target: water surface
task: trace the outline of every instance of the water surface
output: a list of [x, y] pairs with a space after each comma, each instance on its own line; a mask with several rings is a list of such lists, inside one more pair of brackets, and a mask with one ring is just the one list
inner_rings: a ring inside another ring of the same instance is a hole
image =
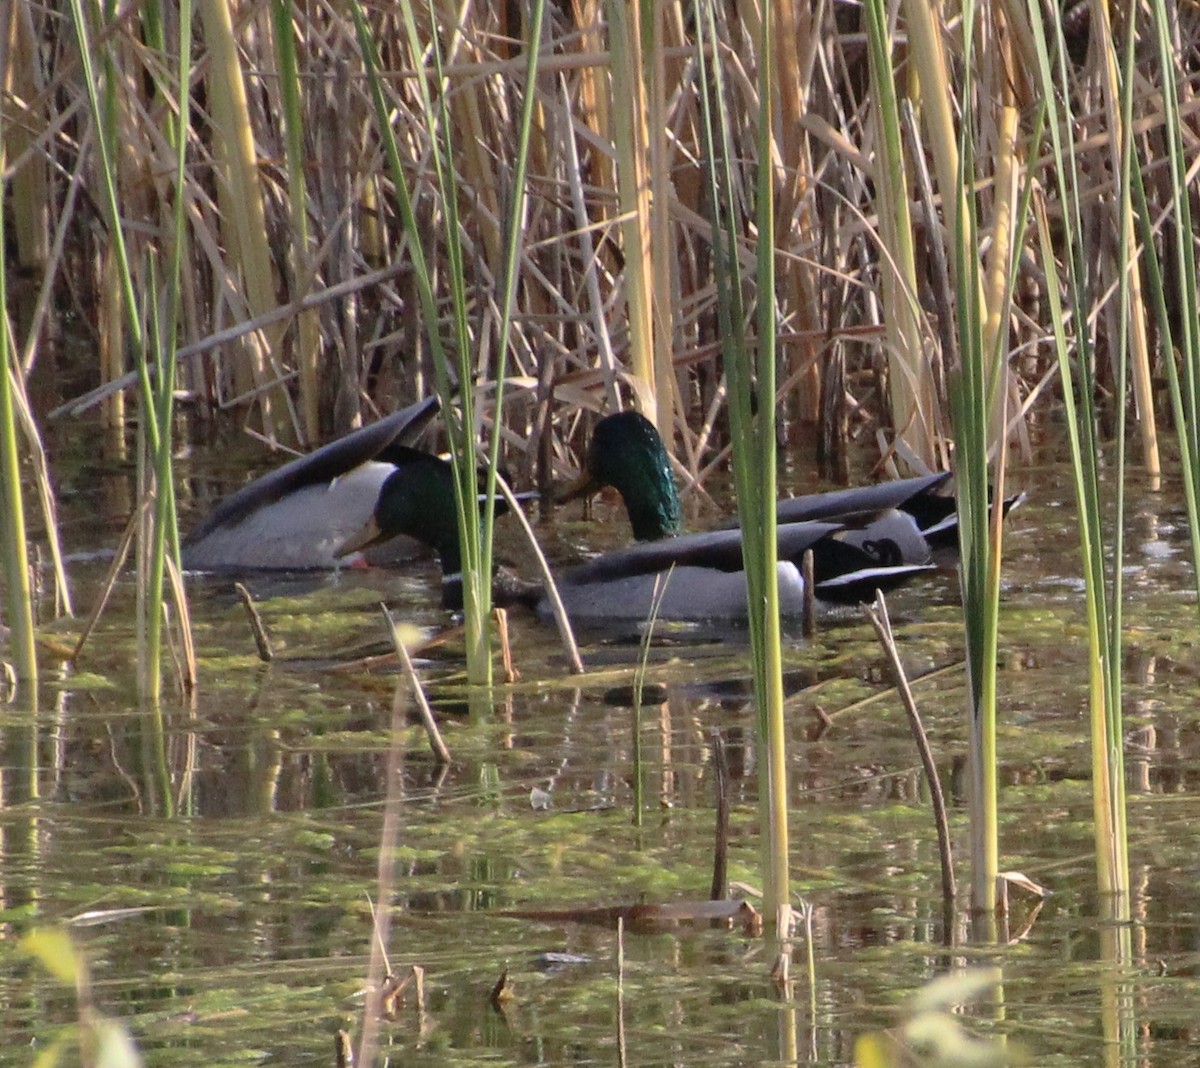
[[[67, 923], [89, 959], [97, 1008], [125, 1022], [150, 1065], [331, 1064], [335, 1032], [360, 1029], [386, 806], [397, 821], [389, 960], [393, 971], [424, 968], [425, 1003], [410, 998], [382, 1028], [390, 1064], [614, 1064], [679, 1064], [851, 1064], [857, 1037], [899, 1024], [912, 994], [945, 970], [984, 962], [1001, 967], [1002, 992], [961, 1020], [970, 1033], [1016, 1042], [1038, 1064], [1098, 1063], [1115, 973], [1104, 963], [1091, 838], [1086, 656], [1073, 507], [1060, 496], [1065, 474], [1055, 467], [1018, 474], [1031, 500], [1010, 519], [1000, 649], [1001, 862], [1054, 891], [1043, 903], [1014, 890], [1006, 940], [997, 948], [974, 947], [962, 909], [947, 950], [929, 796], [904, 716], [869, 628], [856, 615], [825, 626], [813, 643], [791, 634], [787, 650], [793, 889], [812, 906], [817, 987], [810, 992], [798, 943], [790, 992], [771, 984], [765, 942], [740, 930], [701, 925], [626, 934], [620, 985], [612, 925], [529, 918], [528, 912], [704, 900], [712, 877], [714, 824], [713, 732], [724, 740], [731, 774], [730, 880], [758, 883], [757, 766], [745, 634], [665, 631], [650, 652], [648, 701], [637, 715], [628, 702], [639, 645], [629, 633], [585, 635], [586, 677], [571, 679], [551, 628], [521, 614], [510, 619], [518, 681], [484, 709], [463, 702], [461, 645], [452, 637], [420, 658], [454, 763], [441, 770], [415, 722], [392, 735], [396, 667], [349, 663], [387, 648], [378, 602], [433, 635], [454, 622], [436, 606], [437, 574], [427, 561], [398, 576], [376, 572], [250, 580], [279, 655], [269, 666], [257, 661], [242, 608], [225, 580], [197, 579], [189, 583], [202, 673], [195, 701], [166, 700], [160, 719], [137, 708], [130, 589], [123, 583], [76, 670], [65, 670], [47, 645], [40, 709], [0, 708], [2, 738], [0, 1064], [27, 1064], [74, 1014], [74, 999], [15, 951], [16, 936], [35, 925]], [[1134, 968], [1123, 974], [1134, 1039], [1108, 1063], [1168, 1064], [1186, 1057], [1195, 1034], [1197, 801], [1196, 607], [1179, 494], [1172, 489], [1131, 499], [1125, 642], [1131, 852], [1135, 885]], [[962, 636], [953, 580], [939, 576], [894, 596], [891, 606], [903, 656], [917, 694], [951, 806], [960, 888], [967, 874]], [[126, 471], [82, 473], [63, 503], [71, 549], [111, 547], [124, 521]], [[570, 512], [543, 533], [559, 561], [621, 536], [617, 520], [589, 526]], [[93, 559], [72, 567], [79, 610], [92, 604], [106, 563]], [[501, 1012], [490, 1005], [491, 989], [506, 969], [516, 995]], [[69, 646], [80, 623], [63, 620], [45, 632]], [[521, 543], [506, 530], [504, 553], [523, 563]], [[635, 821], [637, 752], [641, 751], [641, 821]]]

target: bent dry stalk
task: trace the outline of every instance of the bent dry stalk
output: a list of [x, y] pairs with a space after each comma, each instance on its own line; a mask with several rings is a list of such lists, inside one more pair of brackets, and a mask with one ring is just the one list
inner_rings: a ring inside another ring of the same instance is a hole
[[889, 668], [902, 701], [929, 786], [938, 839], [942, 878], [944, 938], [948, 945], [953, 939], [956, 884], [946, 807], [939, 774], [920, 715], [899, 655], [883, 593], [878, 590], [875, 604], [864, 609], [888, 658]]

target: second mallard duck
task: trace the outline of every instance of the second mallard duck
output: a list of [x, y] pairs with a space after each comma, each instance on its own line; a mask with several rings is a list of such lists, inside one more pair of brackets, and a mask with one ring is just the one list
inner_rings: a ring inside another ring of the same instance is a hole
[[[777, 517], [779, 525], [815, 521], [840, 524], [839, 542], [860, 548], [870, 562], [880, 566], [951, 561], [958, 553], [958, 530], [955, 499], [937, 491], [951, 478], [948, 472], [778, 500]], [[681, 507], [668, 455], [657, 429], [636, 410], [608, 415], [596, 424], [586, 454], [583, 474], [559, 499], [568, 500], [609, 486], [619, 491], [630, 517], [634, 538], [644, 542], [677, 534], [681, 524]], [[1022, 501], [1023, 495], [1014, 496], [1002, 503], [1005, 513]]]

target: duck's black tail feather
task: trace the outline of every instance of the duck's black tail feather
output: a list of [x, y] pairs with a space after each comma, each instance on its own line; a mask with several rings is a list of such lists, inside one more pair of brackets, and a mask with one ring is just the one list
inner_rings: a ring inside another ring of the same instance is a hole
[[[916, 517], [922, 534], [933, 551], [946, 550], [957, 553], [959, 548], [959, 524], [953, 498], [944, 498], [951, 505], [944, 515], [930, 514]], [[1026, 500], [1026, 492], [1020, 492], [1005, 499], [1002, 503], [1002, 513], [1004, 517]]]

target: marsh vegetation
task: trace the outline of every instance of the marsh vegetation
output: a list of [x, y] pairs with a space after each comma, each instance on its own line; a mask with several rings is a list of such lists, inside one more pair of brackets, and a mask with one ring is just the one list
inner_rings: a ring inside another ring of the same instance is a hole
[[[0, 105], [0, 541], [5, 596], [0, 651], [13, 679], [3, 716], [5, 922], [15, 931], [131, 905], [86, 944], [107, 1013], [125, 1000], [156, 1063], [230, 1063], [261, 1047], [303, 1061], [320, 1044], [219, 1022], [238, 1012], [275, 1020], [303, 986], [324, 1040], [365, 1016], [349, 995], [382, 948], [432, 970], [441, 1036], [418, 1021], [404, 1063], [506, 1047], [497, 1030], [595, 1054], [610, 1010], [611, 935], [563, 922], [550, 941], [585, 947], [587, 981], [553, 988], [560, 1020], [544, 1032], [502, 1015], [472, 1031], [468, 992], [541, 930], [462, 912], [701, 897], [712, 872], [712, 729], [729, 737], [737, 880], [766, 886], [770, 929], [782, 905], [816, 898], [813, 1002], [785, 984], [779, 1020], [736, 1032], [752, 1058], [852, 1063], [854, 1036], [889, 1021], [881, 1006], [963, 960], [932, 944], [1004, 942], [1003, 868], [1046, 882], [1065, 855], [1071, 905], [1051, 907], [1058, 937], [1084, 945], [1055, 987], [1064, 1005], [1085, 985], [1112, 1064], [1189, 1026], [1139, 986], [1154, 1027], [1138, 1029], [1128, 966], [1159, 957], [1185, 967], [1171, 925], [1192, 923], [1173, 894], [1190, 801], [1130, 856], [1127, 824], [1161, 819], [1163, 793], [1192, 781], [1188, 686], [1200, 527], [1200, 369], [1193, 213], [1199, 29], [1188, 7], [1017, 6], [652, 4], [328, 5], [269, 2], [46, 6], [15, 0], [4, 16]], [[583, 639], [583, 677], [551, 648], [546, 625], [518, 615], [509, 625], [519, 682], [501, 681], [490, 585], [494, 552], [529, 559], [494, 519], [495, 473], [542, 494], [535, 530], [554, 563], [613, 543], [623, 519], [592, 525], [550, 505], [554, 486], [577, 473], [597, 414], [636, 406], [666, 438], [693, 525], [739, 514], [755, 613], [730, 645], [656, 624], [650, 642]], [[464, 637], [453, 636], [426, 570], [250, 582], [284, 664], [256, 665], [223, 584], [182, 573], [179, 534], [239, 481], [436, 392], [454, 469], [463, 567]], [[895, 700], [882, 737], [859, 716], [844, 744], [810, 737], [795, 708], [849, 709], [881, 688], [874, 644], [855, 620], [809, 641], [779, 625], [773, 591], [776, 494], [954, 467], [963, 544], [960, 578], [903, 595], [896, 629], [909, 671], [949, 667], [952, 681], [922, 688], [969, 891], [942, 920], [931, 824]], [[685, 1035], [713, 1044], [712, 1016], [770, 990], [759, 944], [708, 931], [638, 942], [625, 973], [648, 1060], [696, 1059]], [[377, 601], [388, 599], [449, 726], [453, 771], [441, 779], [403, 717], [408, 692], [356, 647], [381, 633]], [[15, 1027], [22, 1040], [72, 1016], [57, 991], [36, 983]], [[1017, 963], [999, 950], [1004, 1003], [1058, 1028]], [[988, 500], [1014, 483], [1032, 491], [1011, 545]], [[639, 673], [640, 715], [602, 703]], [[721, 689], [752, 692], [757, 721], [744, 719]], [[701, 997], [662, 993], [668, 963]], [[854, 993], [864, 993], [877, 1012], [849, 1021]], [[805, 960], [787, 938], [766, 957]], [[830, 903], [848, 885], [862, 910]], [[369, 909], [366, 884], [393, 890]], [[999, 1008], [980, 1027], [1004, 1034]]]

